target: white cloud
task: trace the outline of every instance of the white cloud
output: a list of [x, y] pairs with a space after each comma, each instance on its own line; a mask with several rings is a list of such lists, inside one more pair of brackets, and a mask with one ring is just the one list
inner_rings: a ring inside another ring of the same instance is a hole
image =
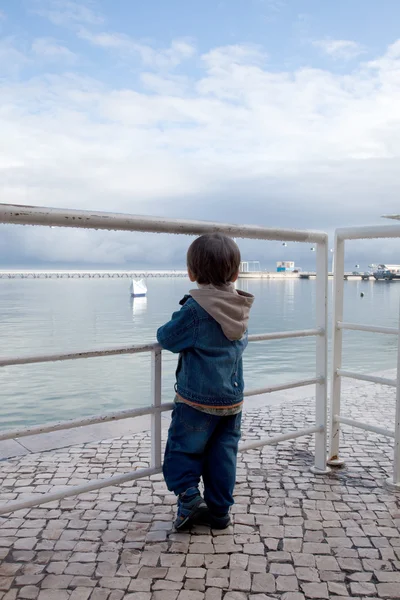
[[104, 32], [98, 33], [94, 33], [84, 28], [80, 28], [78, 35], [92, 44], [110, 50], [117, 51], [124, 56], [137, 55], [145, 66], [151, 67], [157, 69], [173, 68], [177, 66], [182, 62], [192, 57], [195, 52], [194, 46], [186, 40], [173, 40], [170, 47], [162, 49], [156, 49], [149, 45], [137, 41], [125, 34]]
[[189, 92], [190, 86], [190, 81], [188, 77], [169, 74], [168, 75], [149, 72], [143, 72], [140, 77], [141, 81], [145, 88], [161, 95], [177, 96], [184, 95]]
[[15, 74], [27, 64], [29, 60], [27, 56], [17, 45], [14, 38], [10, 36], [0, 39], [0, 75], [8, 75]]
[[325, 53], [336, 59], [340, 59], [349, 60], [357, 57], [364, 53], [365, 49], [361, 45], [354, 41], [346, 40], [325, 39], [323, 40], [317, 40], [313, 42], [313, 45], [321, 49]]
[[[198, 60], [199, 72], [193, 77], [164, 74], [164, 61], [150, 60], [160, 68], [158, 73], [142, 72], [140, 86], [127, 79], [124, 89], [72, 73], [57, 76], [44, 73], [29, 80], [4, 79], [0, 84], [0, 196], [3, 202], [31, 204], [258, 223], [297, 227], [325, 228], [376, 220], [382, 212], [398, 212], [400, 151], [400, 40], [383, 54], [343, 75], [324, 69], [302, 68], [288, 72], [271, 69], [260, 49], [243, 45], [213, 48]], [[131, 259], [144, 255], [136, 249], [130, 253], [128, 237], [115, 235], [108, 246], [108, 233], [97, 233], [96, 237], [64, 231], [55, 255], [50, 248], [56, 234], [37, 229], [19, 229], [19, 242], [23, 236], [31, 257], [63, 258], [68, 262], [82, 256], [95, 262]], [[177, 242], [172, 242], [167, 251], [143, 246], [154, 263], [170, 259]]]
[[77, 55], [67, 48], [51, 38], [36, 38], [32, 44], [32, 50], [33, 54], [46, 60], [59, 62], [60, 61], [65, 61], [73, 64], [77, 59]]
[[397, 83], [398, 69], [400, 58], [400, 39], [388, 47], [387, 51], [384, 55], [377, 58], [373, 60], [369, 61], [368, 66], [371, 69], [375, 69], [378, 71], [384, 71], [388, 77], [391, 72]]
[[261, 66], [267, 61], [267, 55], [258, 45], [250, 44], [238, 44], [228, 46], [218, 47], [203, 55], [202, 59], [208, 68], [212, 70], [221, 69], [231, 69], [239, 65], [257, 65]]
[[115, 49], [126, 51], [133, 51], [136, 45], [135, 44], [130, 37], [124, 34], [103, 32], [104, 33], [94, 33], [86, 28], [81, 28], [78, 33], [79, 37], [88, 41], [97, 46], [114, 50]]
[[35, 0], [34, 12], [50, 20], [54, 25], [65, 26], [80, 24], [95, 25], [100, 24], [104, 21], [103, 17], [92, 8], [92, 2], [81, 0], [77, 3], [72, 0]]

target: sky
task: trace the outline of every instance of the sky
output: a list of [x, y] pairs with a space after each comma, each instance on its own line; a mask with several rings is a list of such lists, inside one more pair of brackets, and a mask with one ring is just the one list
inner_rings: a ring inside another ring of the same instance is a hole
[[[400, 1], [387, 0], [177, 0], [0, 0], [0, 202], [130, 213], [327, 231], [331, 236], [337, 226], [379, 224], [383, 213], [399, 212], [400, 165]], [[151, 235], [0, 226], [0, 262], [1, 266], [34, 265], [149, 267], [183, 267], [188, 238]], [[267, 269], [277, 260], [293, 260], [309, 268], [310, 247], [245, 241], [240, 243], [244, 259], [259, 259]], [[400, 262], [399, 243], [387, 240], [349, 245], [349, 263]]]

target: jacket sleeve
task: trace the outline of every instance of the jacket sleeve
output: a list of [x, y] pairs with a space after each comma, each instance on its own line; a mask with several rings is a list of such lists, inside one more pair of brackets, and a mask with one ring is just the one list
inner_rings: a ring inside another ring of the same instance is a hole
[[163, 349], [170, 351], [174, 353], [179, 353], [194, 346], [197, 327], [196, 326], [196, 320], [194, 311], [186, 303], [181, 309], [173, 314], [171, 320], [157, 330], [157, 340]]

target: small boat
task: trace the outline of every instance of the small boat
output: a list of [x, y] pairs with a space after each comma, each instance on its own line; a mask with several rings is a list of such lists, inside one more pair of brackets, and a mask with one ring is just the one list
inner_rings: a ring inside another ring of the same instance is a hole
[[146, 283], [142, 280], [137, 280], [133, 279], [131, 283], [130, 289], [131, 297], [135, 298], [138, 297], [145, 297], [147, 294], [147, 288]]
[[382, 264], [377, 266], [377, 270], [373, 274], [375, 280], [384, 280], [389, 281], [396, 280], [400, 280], [400, 265], [386, 265]]

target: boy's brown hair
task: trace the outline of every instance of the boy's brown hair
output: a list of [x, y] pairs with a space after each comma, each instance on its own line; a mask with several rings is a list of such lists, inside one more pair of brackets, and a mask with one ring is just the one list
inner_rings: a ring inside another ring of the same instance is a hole
[[237, 245], [232, 238], [219, 233], [204, 234], [198, 238], [190, 245], [187, 255], [187, 266], [198, 284], [211, 284], [215, 286], [221, 286], [230, 282], [234, 279], [239, 270], [241, 259], [240, 251]]

